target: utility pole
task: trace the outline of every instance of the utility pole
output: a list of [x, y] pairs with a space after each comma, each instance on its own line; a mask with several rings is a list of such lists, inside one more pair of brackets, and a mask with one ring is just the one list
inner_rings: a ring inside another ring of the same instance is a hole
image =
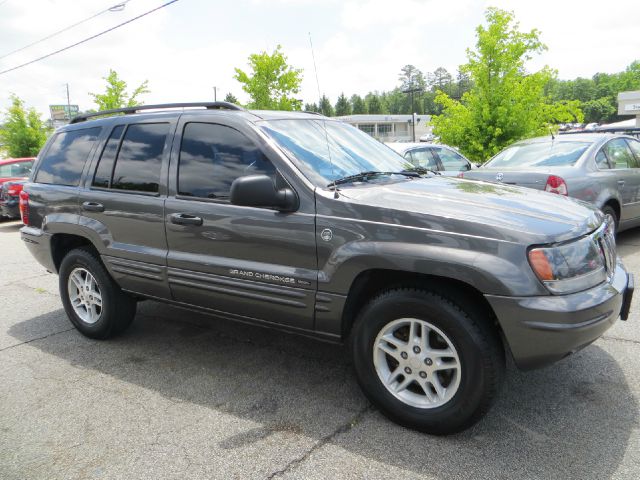
[[416, 140], [416, 112], [414, 98], [414, 93], [423, 91], [422, 89], [414, 86], [414, 78], [415, 77], [411, 76], [408, 83], [410, 87], [402, 91], [403, 93], [407, 93], [411, 95], [411, 99], [412, 119], [411, 121], [412, 125], [412, 134], [413, 142], [417, 141]]
[[214, 91], [214, 101], [217, 101], [217, 87], [215, 86], [213, 87]]
[[70, 102], [69, 85], [70, 84], [66, 83], [66, 87], [67, 103], [67, 116], [69, 121], [71, 121], [71, 115]]

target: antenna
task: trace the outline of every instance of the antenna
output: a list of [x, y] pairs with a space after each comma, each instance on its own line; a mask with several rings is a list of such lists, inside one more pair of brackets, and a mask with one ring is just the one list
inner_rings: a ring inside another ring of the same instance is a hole
[[318, 94], [318, 99], [319, 101], [318, 106], [320, 109], [321, 97], [321, 92], [319, 82], [318, 74], [313, 47], [311, 34], [309, 31], [308, 36], [309, 34], [309, 39], [312, 57], [316, 81]]
[[[325, 139], [327, 147], [328, 157], [330, 165], [331, 170], [331, 174], [333, 178], [333, 183], [334, 199], [339, 198], [339, 193], [337, 188], [335, 174], [330, 149], [328, 132], [326, 126], [326, 120], [322, 118], [322, 123], [325, 134]], [[311, 33], [308, 31], [311, 52], [313, 61], [314, 69], [315, 74], [319, 100], [318, 107], [321, 111], [321, 93], [319, 82], [318, 74], [312, 41]], [[320, 112], [323, 114], [325, 112]]]

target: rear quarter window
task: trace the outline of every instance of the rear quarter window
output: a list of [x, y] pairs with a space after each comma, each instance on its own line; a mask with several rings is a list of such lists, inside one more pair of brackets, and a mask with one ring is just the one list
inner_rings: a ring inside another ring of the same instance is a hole
[[94, 127], [57, 133], [41, 161], [34, 181], [40, 183], [73, 186], [78, 185], [87, 159], [101, 131], [101, 127]]

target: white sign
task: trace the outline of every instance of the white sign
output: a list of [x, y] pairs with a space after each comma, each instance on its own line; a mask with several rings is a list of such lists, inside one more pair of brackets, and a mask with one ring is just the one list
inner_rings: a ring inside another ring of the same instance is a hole
[[624, 105], [624, 110], [627, 111], [640, 111], [640, 103], [636, 103], [634, 104], [628, 104]]

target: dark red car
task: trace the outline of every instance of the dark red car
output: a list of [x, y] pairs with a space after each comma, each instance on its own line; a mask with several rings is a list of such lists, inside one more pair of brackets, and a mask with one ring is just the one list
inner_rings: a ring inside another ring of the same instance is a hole
[[20, 214], [18, 206], [19, 202], [19, 194], [22, 189], [23, 183], [27, 180], [33, 166], [35, 158], [16, 158], [0, 160], [0, 216], [12, 218], [20, 218]]

